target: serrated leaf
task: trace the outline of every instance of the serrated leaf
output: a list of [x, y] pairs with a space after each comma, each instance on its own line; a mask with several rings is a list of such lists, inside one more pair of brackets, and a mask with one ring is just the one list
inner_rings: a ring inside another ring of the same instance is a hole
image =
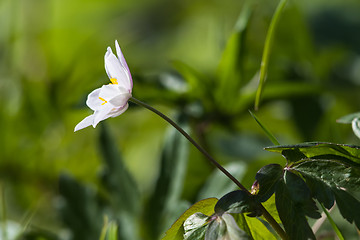
[[359, 230], [360, 228], [360, 202], [355, 198], [345, 191], [338, 189], [333, 189], [335, 196], [336, 202], [341, 214], [345, 219], [351, 223], [353, 223], [353, 221]]
[[217, 203], [218, 199], [214, 198], [209, 198], [200, 201], [191, 206], [188, 210], [183, 213], [171, 227], [171, 228], [167, 230], [165, 237], [162, 238], [162, 240], [182, 240], [183, 238], [184, 231], [183, 226], [183, 222], [184, 224], [185, 220], [195, 213], [199, 212], [205, 215], [209, 216], [213, 214], [215, 205]]
[[312, 159], [307, 161], [303, 161], [294, 164], [292, 168], [300, 172], [306, 179], [305, 175], [309, 175], [313, 178], [315, 178], [331, 187], [340, 187], [355, 191], [360, 190], [360, 168], [358, 167], [351, 166], [347, 161], [343, 162], [336, 160], [316, 159]]
[[[187, 163], [188, 155], [188, 149], [189, 145], [187, 139], [182, 136], [176, 129], [170, 127], [165, 138], [165, 144], [162, 151], [159, 175], [156, 184], [155, 189], [149, 200], [146, 211], [146, 218], [148, 222], [149, 229], [147, 234], [152, 236], [154, 238], [158, 238], [159, 234], [163, 233], [169, 226], [170, 228], [169, 222], [175, 221], [175, 219], [170, 219], [174, 216], [174, 212], [178, 212], [179, 207], [184, 205], [180, 205], [180, 197], [183, 189], [183, 185]], [[185, 119], [179, 119], [179, 125], [186, 131], [188, 128]]]
[[321, 175], [319, 176], [312, 176], [302, 171], [301, 171], [303, 176], [306, 180], [306, 182], [312, 193], [314, 198], [318, 200], [321, 203], [328, 209], [330, 209], [334, 204], [335, 199], [331, 189], [330, 186], [321, 180]]
[[295, 202], [303, 203], [309, 200], [310, 198], [310, 190], [306, 184], [303, 179], [298, 176], [290, 171], [285, 171], [284, 176], [284, 181], [285, 185], [287, 188], [290, 198]]
[[225, 195], [220, 199], [219, 200], [215, 206], [214, 211], [219, 215], [223, 214], [224, 212], [231, 213], [242, 213], [253, 212], [258, 213], [257, 204], [253, 196], [242, 190], [238, 190], [229, 193]]
[[282, 179], [278, 184], [276, 190], [275, 196], [276, 202], [276, 206], [281, 220], [289, 237], [289, 239], [293, 240], [316, 239], [308, 223], [304, 212], [302, 203], [296, 202], [293, 201], [288, 188]]
[[307, 158], [325, 159], [342, 160], [348, 160], [357, 166], [360, 166], [360, 148], [359, 146], [340, 144], [331, 143], [315, 142], [308, 142], [310, 143], [305, 143], [294, 145], [284, 145], [280, 146], [266, 147], [265, 150], [273, 152], [283, 153], [283, 151], [287, 151], [287, 153], [292, 152], [290, 151], [295, 151], [297, 157], [292, 158], [292, 155], [287, 154], [286, 157], [289, 162], [295, 162], [301, 160], [299, 154], [303, 154]]
[[342, 117], [336, 120], [336, 122], [346, 124], [351, 124], [354, 119], [356, 118], [360, 118], [360, 112], [356, 112], [358, 113], [353, 113]]
[[260, 202], [264, 202], [270, 198], [274, 192], [275, 191], [275, 187], [277, 183], [280, 179], [283, 173], [283, 168], [278, 164], [270, 164], [261, 168], [257, 173], [255, 177], [259, 185], [259, 190], [256, 196], [258, 197]]

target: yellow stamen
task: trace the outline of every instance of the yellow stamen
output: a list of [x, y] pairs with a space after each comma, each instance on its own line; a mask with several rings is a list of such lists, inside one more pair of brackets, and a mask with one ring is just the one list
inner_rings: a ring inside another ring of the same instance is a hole
[[110, 78], [111, 83], [117, 85], [118, 83], [116, 78]]
[[107, 102], [104, 98], [100, 97], [98, 98], [104, 102], [100, 105], [103, 105], [107, 103]]

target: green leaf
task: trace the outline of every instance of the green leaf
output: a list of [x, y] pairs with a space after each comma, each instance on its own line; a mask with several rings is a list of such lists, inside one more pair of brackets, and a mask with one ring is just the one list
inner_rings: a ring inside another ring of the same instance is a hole
[[300, 172], [306, 178], [310, 177], [315, 178], [331, 187], [344, 188], [349, 190], [356, 191], [360, 190], [360, 168], [352, 166], [347, 162], [343, 162], [331, 160], [321, 159], [312, 159], [310, 160], [301, 162], [294, 164], [293, 168]]
[[102, 171], [101, 176], [102, 183], [106, 189], [113, 199], [111, 199], [112, 204], [120, 211], [125, 211], [131, 213], [136, 213], [139, 208], [139, 197], [140, 197], [137, 185], [131, 174], [127, 170], [120, 153], [117, 147], [116, 142], [111, 135], [105, 124], [101, 124], [101, 129], [100, 133], [99, 140], [100, 149], [104, 163], [105, 164]]
[[226, 236], [226, 223], [220, 218], [217, 220], [211, 221], [209, 224], [207, 230], [206, 228], [205, 239], [207, 239], [220, 240], [225, 238]]
[[[354, 221], [358, 228], [360, 224], [360, 214], [359, 209], [360, 203], [355, 197], [351, 195], [351, 192], [358, 192], [360, 189], [360, 150], [358, 146], [347, 145], [328, 143], [304, 143], [299, 145], [281, 146], [266, 148], [270, 151], [282, 153], [291, 164], [286, 167], [287, 171], [285, 175], [287, 176], [294, 186], [286, 189], [285, 194], [297, 204], [299, 200], [302, 206], [298, 206], [303, 214], [314, 218], [318, 217], [317, 209], [310, 201], [304, 202], [308, 193], [303, 192], [305, 188], [303, 187], [304, 183], [302, 179], [304, 179], [310, 191], [311, 197], [317, 199], [325, 208], [330, 209], [334, 204], [335, 199], [339, 208], [341, 215], [351, 223]], [[276, 203], [280, 217], [284, 225], [287, 232], [296, 234], [297, 229], [292, 229], [291, 224], [287, 222], [290, 218], [297, 217], [289, 211], [287, 214], [285, 209], [281, 209], [281, 202], [285, 203], [285, 199], [281, 199], [280, 194], [284, 189], [280, 188], [276, 190], [277, 199]], [[289, 170], [300, 175], [293, 176], [289, 174]], [[300, 227], [305, 226], [299, 222]], [[295, 181], [291, 180], [295, 176]], [[287, 186], [289, 181], [285, 181]]]
[[246, 232], [239, 228], [237, 223], [232, 215], [228, 213], [220, 214], [222, 215], [215, 214], [211, 216], [208, 216], [201, 213], [196, 213], [191, 216], [185, 221], [184, 226], [185, 231], [184, 238], [186, 240], [198, 240], [202, 239], [221, 240], [225, 239], [238, 240], [252, 240], [253, 238], [249, 236]]
[[284, 181], [285, 185], [287, 188], [290, 198], [295, 202], [303, 203], [309, 200], [310, 198], [310, 190], [302, 178], [298, 176], [290, 171], [285, 171], [284, 176]]
[[172, 225], [170, 229], [168, 229], [165, 236], [162, 240], [182, 240], [184, 232], [183, 225], [186, 219], [187, 219], [192, 215], [198, 212], [201, 212], [202, 214], [210, 216], [214, 213], [214, 209], [216, 202], [217, 204], [218, 199], [214, 198], [209, 198], [200, 201], [191, 206], [188, 210], [184, 212], [176, 222]]
[[101, 211], [98, 206], [98, 200], [94, 191], [90, 188], [82, 185], [69, 175], [61, 174], [59, 181], [59, 192], [63, 199], [64, 200], [60, 207], [59, 211], [64, 223], [70, 228], [73, 235], [73, 239], [81, 239], [98, 240], [99, 235], [100, 236], [102, 224]]
[[[286, 158], [290, 162], [295, 162], [300, 160], [304, 158], [329, 159], [346, 161], [352, 163], [347, 160], [351, 160], [355, 166], [360, 166], [360, 148], [359, 146], [340, 144], [331, 143], [313, 142], [305, 143], [294, 145], [287, 145], [268, 147], [264, 149], [268, 151], [282, 153]], [[284, 154], [283, 150], [287, 150], [286, 153], [295, 152], [294, 155], [299, 157], [294, 157], [290, 154], [289, 156]]]
[[280, 180], [283, 174], [283, 168], [278, 164], [270, 164], [261, 168], [257, 173], [255, 177], [256, 180], [259, 188], [258, 192], [256, 195], [258, 198], [260, 202], [264, 202], [268, 200], [272, 195], [274, 193], [277, 182]]
[[345, 240], [340, 230], [332, 218], [330, 214], [324, 206], [323, 204], [320, 204], [323, 210], [323, 211], [326, 215], [326, 216], [330, 223], [333, 229], [337, 235], [338, 236], [339, 240]]
[[[43, 229], [35, 228], [31, 228], [33, 229], [28, 229], [26, 230], [20, 235], [16, 237], [16, 240], [61, 240], [57, 235], [53, 233]], [[9, 240], [14, 238], [0, 238], [5, 240], [9, 239]]]
[[[253, 238], [243, 230], [241, 229], [235, 220], [235, 218], [230, 214], [226, 213], [221, 216], [221, 219], [225, 222], [226, 226], [226, 235], [225, 239], [238, 240], [252, 240]], [[222, 238], [218, 239], [220, 240], [224, 239]]]
[[254, 240], [266, 240], [277, 239], [273, 233], [264, 225], [264, 221], [257, 218], [244, 216], [248, 226], [251, 232], [251, 234]]
[[[239, 16], [233, 33], [230, 37], [228, 41], [219, 64], [217, 72], [217, 79], [216, 83], [215, 92], [216, 99], [219, 105], [223, 107], [227, 111], [231, 112], [236, 108], [235, 104], [238, 97], [240, 88], [244, 81], [242, 76], [243, 72], [244, 51], [245, 47], [244, 45], [246, 34], [247, 27], [252, 13], [252, 9], [250, 6], [252, 1], [245, 1]], [[228, 104], [230, 102], [233, 104]]]
[[359, 230], [360, 228], [360, 202], [355, 198], [345, 191], [338, 189], [333, 189], [335, 196], [336, 202], [342, 216], [351, 223], [353, 223], [353, 221]]
[[258, 89], [256, 93], [255, 104], [255, 110], [258, 110], [265, 82], [270, 54], [276, 27], [279, 21], [282, 11], [286, 4], [287, 0], [280, 0], [280, 1], [275, 12], [270, 24], [267, 34], [264, 47], [260, 70], [259, 84]]
[[210, 85], [210, 79], [206, 76], [202, 74], [192, 67], [185, 63], [180, 61], [172, 61], [172, 64], [175, 68], [182, 76], [188, 85], [188, 94], [187, 94], [189, 98], [201, 99], [201, 104], [208, 108], [213, 108], [213, 98], [212, 100], [213, 93], [213, 89]]
[[192, 215], [187, 219], [186, 219], [183, 225], [184, 225], [184, 240], [199, 240], [204, 238], [206, 234], [209, 227], [208, 221], [210, 217], [204, 214], [200, 213], [196, 213]]
[[311, 159], [307, 161], [301, 161], [293, 165], [293, 169], [298, 170], [305, 179], [307, 184], [310, 188], [313, 196], [328, 209], [329, 209], [333, 206], [335, 197], [341, 215], [351, 223], [354, 221], [358, 228], [360, 223], [360, 213], [359, 209], [360, 203], [357, 199], [350, 195], [347, 191], [359, 191], [360, 187], [360, 168], [349, 165], [347, 160], [342, 162], [338, 160]]
[[[262, 203], [262, 204], [264, 207], [270, 214], [275, 220], [277, 223], [281, 224], [281, 220], [279, 216], [278, 212], [276, 208], [275, 197], [275, 195], [272, 195], [267, 201]], [[266, 219], [264, 218], [262, 217], [262, 219]]]
[[[187, 208], [181, 208], [180, 199], [182, 193], [188, 156], [188, 149], [189, 145], [187, 139], [182, 136], [176, 129], [170, 128], [167, 133], [161, 157], [160, 170], [159, 174], [153, 194], [150, 197], [146, 210], [146, 218], [149, 228], [147, 234], [154, 238], [158, 238], [159, 234], [163, 233], [166, 229], [170, 227], [169, 222], [175, 221], [174, 216], [177, 216]], [[180, 118], [178, 122], [185, 131], [189, 131], [185, 119]]]
[[307, 221], [303, 207], [303, 203], [293, 201], [289, 189], [282, 179], [277, 185], [275, 196], [276, 204], [277, 209], [281, 220], [288, 235], [291, 240], [316, 239]]
[[119, 152], [115, 141], [108, 130], [105, 124], [102, 124], [99, 139], [100, 150], [105, 164], [101, 176], [102, 183], [108, 194], [108, 200], [113, 209], [114, 217], [118, 220], [119, 228], [119, 235], [121, 239], [137, 239], [138, 229], [136, 217], [139, 215], [140, 200], [140, 196], [137, 185], [131, 174], [128, 171], [122, 159], [120, 152]]
[[255, 214], [256, 216], [261, 215], [261, 211], [259, 211], [257, 207], [258, 205], [253, 196], [242, 190], [238, 190], [229, 193], [223, 196], [217, 203], [214, 209], [216, 214], [220, 215], [224, 213], [224, 212], [231, 213], [245, 213], [250, 212]]
[[272, 143], [276, 145], [280, 145], [280, 144], [274, 136], [268, 129], [268, 128], [263, 125], [262, 123], [253, 112], [249, 110], [249, 112], [254, 119], [265, 133], [267, 137], [271, 140]]
[[264, 220], [257, 218], [252, 217], [248, 217], [243, 214], [234, 214], [234, 218], [240, 228], [244, 230], [249, 237], [249, 239], [260, 240], [273, 240], [277, 239], [276, 235], [273, 234], [264, 224]]
[[107, 236], [107, 240], [117, 240], [118, 238], [118, 227], [116, 223], [115, 222], [111, 222], [108, 230]]
[[318, 200], [321, 203], [328, 209], [330, 209], [334, 204], [335, 198], [330, 187], [326, 183], [322, 181], [321, 176], [321, 175], [316, 176], [312, 176], [308, 174], [303, 171], [301, 171], [301, 172], [303, 176], [306, 180], [306, 182], [314, 198]]
[[172, 64], [175, 68], [182, 76], [187, 83], [188, 83], [189, 89], [190, 92], [194, 92], [200, 94], [204, 93], [204, 85], [206, 85], [207, 79], [207, 78], [195, 69], [187, 64], [183, 62], [176, 60], [177, 61], [172, 61]]
[[351, 124], [354, 119], [359, 118], [360, 118], [360, 112], [356, 112], [358, 113], [353, 113], [342, 117], [336, 120], [336, 122], [346, 124]]

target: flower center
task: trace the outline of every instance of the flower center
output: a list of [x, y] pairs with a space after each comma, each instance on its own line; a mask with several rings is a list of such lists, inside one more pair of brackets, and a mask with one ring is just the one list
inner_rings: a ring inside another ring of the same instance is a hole
[[110, 78], [111, 84], [113, 84], [117, 85], [118, 83], [116, 78]]
[[103, 105], [107, 103], [107, 102], [104, 98], [100, 97], [98, 98], [102, 101], [104, 102], [100, 105]]

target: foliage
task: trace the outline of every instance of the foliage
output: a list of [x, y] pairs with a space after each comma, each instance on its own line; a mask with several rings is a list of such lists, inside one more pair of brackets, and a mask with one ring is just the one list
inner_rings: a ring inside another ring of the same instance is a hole
[[[339, 123], [351, 124], [355, 136], [359, 136], [359, 113], [360, 106], [359, 89], [359, 1], [340, 1], [274, 1], [201, 0], [194, 2], [180, 0], [114, 1], [68, 1], [3, 0], [0, 4], [0, 101], [3, 105], [0, 109], [0, 182], [2, 189], [0, 228], [1, 239], [107, 239], [194, 239], [203, 238], [220, 239], [226, 237], [233, 239], [279, 239], [278, 235], [264, 214], [263, 206], [292, 239], [320, 238], [335, 231], [345, 239], [357, 239], [360, 222], [359, 201], [359, 147], [340, 143], [359, 144], [349, 126], [334, 124], [337, 118]], [[209, 164], [181, 135], [170, 129], [157, 117], [132, 105], [125, 115], [100, 124], [100, 129], [87, 129], [74, 135], [73, 128], [88, 113], [84, 104], [87, 93], [108, 81], [102, 64], [106, 46], [113, 44], [114, 39], [118, 39], [133, 75], [135, 96], [169, 114], [248, 189], [252, 186], [250, 193], [237, 189], [236, 185]], [[313, 232], [312, 225], [320, 215], [330, 209], [330, 223], [325, 222], [318, 232]], [[274, 144], [281, 142], [292, 144], [265, 148], [266, 150], [282, 154], [287, 161], [260, 150], [269, 144], [268, 136]], [[248, 113], [255, 103], [259, 108], [252, 118]]]

